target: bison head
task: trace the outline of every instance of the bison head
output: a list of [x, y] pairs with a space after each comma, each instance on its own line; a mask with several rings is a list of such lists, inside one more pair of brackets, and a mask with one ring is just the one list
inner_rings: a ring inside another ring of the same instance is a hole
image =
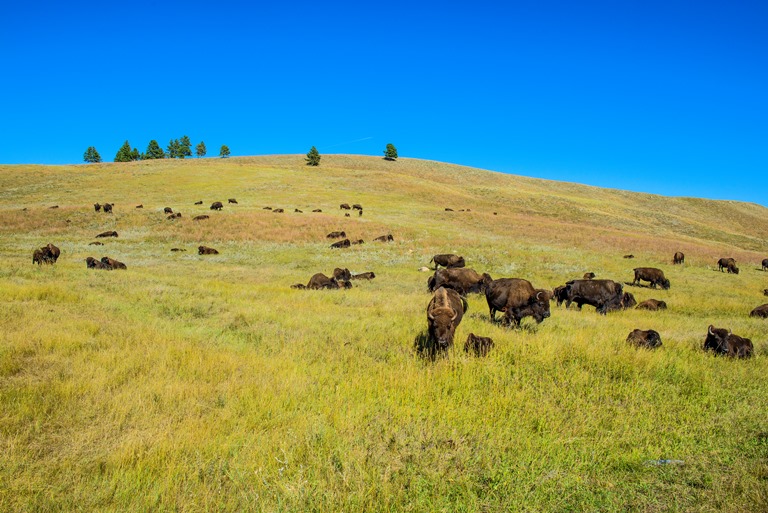
[[454, 334], [456, 326], [453, 322], [458, 318], [458, 313], [451, 308], [438, 308], [428, 312], [428, 321], [430, 334], [435, 345], [435, 349], [439, 351], [444, 351], [452, 347]]
[[718, 354], [724, 354], [728, 352], [727, 343], [727, 338], [730, 334], [730, 330], [715, 328], [712, 324], [708, 328], [708, 332], [704, 342], [703, 349], [706, 350], [712, 350]]
[[547, 291], [539, 289], [533, 297], [533, 302], [531, 305], [532, 315], [537, 323], [541, 323], [546, 318], [550, 317], [550, 297]]
[[668, 279], [664, 278], [665, 279], [661, 280], [660, 285], [662, 289], [667, 290], [670, 288], [670, 282]]

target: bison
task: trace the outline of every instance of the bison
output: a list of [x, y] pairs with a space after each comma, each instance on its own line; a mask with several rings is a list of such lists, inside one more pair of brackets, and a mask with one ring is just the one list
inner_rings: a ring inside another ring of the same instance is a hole
[[173, 211], [171, 207], [164, 207], [164, 210], [163, 210], [165, 214], [172, 214], [173, 212]]
[[193, 221], [198, 221], [202, 220], [209, 219], [209, 215], [198, 215], [194, 217], [193, 216]]
[[237, 200], [234, 198], [229, 198], [228, 201], [229, 204], [238, 204]]
[[762, 263], [762, 270], [764, 271], [768, 270], [768, 257], [767, 259], [763, 259], [761, 265]]
[[295, 208], [294, 211], [296, 213], [303, 213], [303, 211], [297, 208]]
[[197, 201], [193, 204], [196, 205], [202, 205], [203, 203], [203, 201], [201, 200]]
[[467, 353], [471, 353], [478, 357], [486, 357], [495, 344], [493, 340], [489, 337], [483, 337], [470, 333], [464, 345], [464, 351]]
[[357, 239], [359, 240], [355, 240], [351, 241], [351, 244], [355, 245], [360, 244], [364, 244], [364, 240], [362, 239]]
[[452, 212], [455, 211], [451, 208], [446, 207], [445, 210], [447, 212]]
[[102, 206], [104, 212], [107, 213], [112, 213], [113, 205], [114, 204], [106, 203]]
[[43, 248], [34, 249], [32, 263], [40, 265], [44, 263], [50, 263], [47, 257], [47, 253]]
[[635, 329], [630, 333], [626, 339], [627, 342], [637, 347], [641, 347], [649, 349], [653, 349], [661, 346], [662, 344], [661, 338], [658, 332], [654, 330], [645, 330]]
[[571, 303], [575, 302], [580, 310], [585, 303], [595, 307], [597, 312], [604, 315], [609, 311], [621, 309], [624, 298], [622, 284], [609, 280], [573, 280], [566, 283], [566, 289], [565, 294], [566, 300], [566, 309]]
[[345, 248], [350, 247], [351, 243], [349, 239], [344, 239], [342, 240], [334, 243], [330, 245], [330, 248], [333, 249]]
[[666, 279], [662, 270], [655, 268], [640, 267], [633, 269], [634, 273], [634, 279], [631, 285], [639, 285], [641, 280], [644, 281], [648, 281], [650, 287], [655, 288], [658, 284], [661, 288], [666, 290], [670, 288], [670, 283], [668, 279]]
[[85, 259], [87, 268], [91, 269], [112, 270], [112, 267], [108, 264], [89, 256]]
[[95, 242], [90, 242], [89, 245], [94, 245], [101, 246], [105, 245], [103, 243], [98, 241], [93, 241]]
[[340, 209], [349, 210], [352, 208], [348, 205], [350, 204], [343, 203], [341, 204], [340, 205]]
[[96, 203], [93, 205], [96, 212], [99, 212], [101, 210], [102, 206], [101, 204], [97, 203]]
[[363, 207], [359, 204], [353, 204], [352, 207], [353, 210], [357, 210], [362, 211], [363, 209]]
[[273, 213], [284, 213], [284, 209], [282, 208], [277, 208], [273, 210]]
[[727, 257], [726, 258], [722, 258], [718, 260], [718, 268], [721, 272], [725, 269], [728, 273], [739, 274], [739, 270], [736, 266], [735, 259]]
[[447, 351], [453, 344], [453, 340], [456, 329], [468, 309], [468, 305], [465, 299], [458, 294], [455, 290], [439, 287], [434, 293], [427, 307], [428, 334], [427, 339], [427, 346], [431, 354]]
[[263, 207], [264, 210], [272, 210], [272, 207], [268, 206]]
[[623, 258], [627, 259], [631, 259], [635, 258], [633, 254], [626, 254], [628, 255], [624, 255]]
[[140, 205], [136, 205], [135, 208], [138, 209], [143, 209], [143, 207], [144, 209], [143, 204], [138, 204]]
[[346, 234], [345, 231], [334, 231], [327, 234], [326, 238], [330, 239], [339, 238], [346, 238]]
[[485, 293], [486, 287], [493, 280], [487, 273], [480, 275], [472, 269], [466, 268], [453, 268], [449, 269], [441, 269], [435, 272], [428, 280], [428, 289], [431, 293], [441, 287], [449, 288], [457, 291], [462, 295], [473, 293]]
[[676, 252], [673, 256], [673, 265], [678, 264], [683, 264], [685, 259], [684, 253], [680, 252]]
[[335, 268], [333, 272], [333, 277], [337, 280], [342, 280], [347, 281], [351, 279], [352, 277], [351, 272], [346, 268], [343, 269], [339, 268]]
[[106, 231], [94, 236], [97, 238], [117, 237], [118, 237], [118, 233], [115, 231]]
[[223, 204], [219, 201], [215, 201], [217, 202], [213, 202], [210, 207], [210, 210], [215, 210], [219, 211], [223, 209]]
[[[618, 309], [628, 309], [633, 307], [638, 304], [635, 298], [634, 295], [628, 292], [624, 292]], [[614, 309], [616, 308], [612, 308], [611, 311]]]
[[370, 280], [376, 278], [375, 273], [373, 272], [363, 272], [365, 273], [361, 273], [354, 275], [351, 276], [351, 279], [361, 279]]
[[171, 248], [170, 252], [185, 252], [186, 250], [187, 249], [179, 248]]
[[440, 265], [446, 268], [461, 268], [465, 266], [465, 262], [464, 257], [453, 254], [437, 254], [439, 255], [434, 255], [430, 261], [430, 263], [434, 262], [434, 269], [437, 270]]
[[199, 255], [206, 255], [219, 254], [219, 253], [216, 249], [204, 246], [203, 247], [202, 245], [198, 247], [198, 251]]
[[735, 335], [729, 330], [720, 328], [716, 328], [712, 325], [710, 325], [702, 348], [706, 351], [712, 350], [716, 355], [726, 355], [732, 357], [747, 358], [752, 356], [754, 349], [751, 340]]
[[588, 280], [594, 279], [596, 275], [595, 274], [594, 272], [588, 272], [583, 275], [583, 279]]
[[507, 325], [518, 327], [522, 319], [527, 316], [533, 316], [538, 324], [550, 316], [550, 298], [546, 291], [534, 289], [529, 281], [516, 278], [502, 278], [496, 280], [492, 280], [486, 285], [485, 292], [491, 321], [495, 322], [495, 315], [497, 311], [504, 312]]
[[383, 242], [394, 241], [393, 235], [389, 234], [388, 235], [384, 235], [377, 237], [373, 239], [374, 241]]
[[755, 308], [751, 311], [749, 315], [752, 317], [768, 318], [768, 304], [764, 304]]
[[315, 213], [320, 213], [323, 211], [320, 209], [313, 209], [312, 212]]
[[126, 270], [127, 266], [123, 263], [106, 256], [101, 258], [101, 262], [107, 265], [108, 265], [113, 269], [117, 269]]
[[552, 297], [556, 302], [556, 306], [561, 306], [562, 303], [567, 300], [567, 286], [565, 285], [554, 287]]
[[314, 290], [325, 289], [329, 289], [350, 288], [353, 286], [348, 281], [338, 280], [335, 278], [330, 278], [321, 273], [317, 273], [311, 277], [309, 282], [305, 288]]
[[182, 217], [182, 213], [178, 212], [167, 216], [168, 221], [169, 220], [180, 218]]
[[667, 305], [664, 301], [653, 299], [648, 299], [643, 301], [637, 305], [636, 309], [642, 309], [652, 311], [662, 310], [667, 309]]

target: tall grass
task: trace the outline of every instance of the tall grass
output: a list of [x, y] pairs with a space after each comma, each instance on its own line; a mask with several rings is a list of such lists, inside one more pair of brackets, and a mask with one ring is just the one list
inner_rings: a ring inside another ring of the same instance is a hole
[[[746, 315], [765, 299], [768, 275], [755, 269], [768, 254], [766, 209], [757, 205], [644, 195], [505, 175], [433, 162], [325, 155], [320, 168], [308, 169], [299, 155], [58, 167], [2, 166], [0, 174], [0, 511], [759, 511], [768, 509], [768, 409], [761, 399], [768, 393], [766, 322]], [[427, 276], [416, 270], [441, 252], [458, 252], [477, 270], [497, 277], [522, 277], [548, 289], [593, 270], [599, 277], [631, 282], [634, 266], [662, 267], [673, 286], [668, 291], [626, 286], [639, 300], [665, 299], [670, 309], [658, 312], [625, 311], [602, 316], [586, 305], [582, 311], [552, 306], [552, 316], [539, 326], [526, 319], [519, 331], [489, 323], [485, 299], [472, 295], [453, 350], [433, 363], [417, 357], [412, 346], [426, 328]], [[732, 362], [700, 351], [708, 324], [728, 328], [755, 341], [756, 358]], [[336, 267], [375, 272], [378, 278], [344, 291], [300, 291], [288, 287]], [[658, 330], [665, 345], [656, 351], [634, 350], [623, 341], [634, 328]], [[486, 359], [471, 358], [460, 349], [469, 332], [492, 337], [497, 345]], [[99, 272], [85, 269], [84, 257], [106, 255], [127, 263], [128, 271]], [[54, 266], [32, 266], [31, 250], [50, 241], [63, 250]], [[367, 243], [344, 250], [331, 250], [325, 233], [341, 229]], [[735, 256], [742, 270], [738, 276], [715, 271], [717, 258]], [[339, 203], [363, 203], [364, 216], [345, 218]], [[121, 236], [91, 247], [95, 234], [114, 228]], [[115, 201], [113, 215], [93, 212], [96, 202]], [[240, 203], [212, 213], [207, 206], [231, 197]], [[219, 256], [197, 256], [200, 243], [219, 249]], [[161, 213], [166, 205], [184, 214], [171, 222]], [[686, 265], [670, 265], [676, 250], [686, 252]], [[386, 232], [394, 234], [395, 243], [370, 242]], [[208, 221], [191, 221], [201, 212], [212, 216]], [[684, 464], [652, 464], [669, 458]], [[284, 215], [262, 209], [284, 207]]]

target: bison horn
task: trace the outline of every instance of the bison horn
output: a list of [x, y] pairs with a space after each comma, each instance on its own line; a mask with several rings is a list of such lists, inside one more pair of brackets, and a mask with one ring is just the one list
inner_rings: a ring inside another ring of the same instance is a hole
[[430, 310], [428, 313], [428, 319], [433, 320], [434, 320], [434, 316], [432, 314]]
[[536, 300], [539, 301], [540, 299], [540, 297], [539, 297], [542, 292], [540, 291], [538, 292], [537, 292], [536, 296]]
[[708, 329], [708, 333], [711, 335], [715, 335], [714, 334], [712, 331], [712, 325], [710, 325]]
[[454, 311], [454, 315], [451, 317], [451, 321], [453, 321], [457, 318], [458, 314], [458, 312]]

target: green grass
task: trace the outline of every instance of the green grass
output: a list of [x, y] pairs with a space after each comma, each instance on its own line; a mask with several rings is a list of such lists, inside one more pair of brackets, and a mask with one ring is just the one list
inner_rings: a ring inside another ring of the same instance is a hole
[[[767, 300], [768, 274], [757, 270], [768, 255], [768, 210], [755, 204], [655, 196], [519, 177], [419, 160], [325, 155], [320, 168], [306, 168], [302, 155], [72, 166], [0, 166], [0, 492], [0, 511], [768, 511], [768, 323], [746, 315]], [[630, 282], [634, 266], [662, 267], [673, 286], [667, 291], [626, 286], [638, 299], [664, 299], [670, 308], [661, 312], [624, 311], [603, 317], [586, 305], [582, 312], [553, 306], [550, 319], [512, 331], [490, 323], [484, 298], [472, 295], [452, 353], [432, 364], [414, 355], [414, 340], [426, 331], [427, 274], [416, 270], [443, 251], [463, 254], [471, 268], [499, 277], [521, 277], [548, 289], [591, 270], [600, 277]], [[728, 328], [755, 341], [756, 358], [734, 362], [705, 354], [700, 350], [708, 324]], [[338, 266], [378, 276], [347, 291], [300, 291], [289, 287]], [[635, 328], [658, 330], [664, 346], [654, 352], [630, 348], [623, 340]], [[467, 356], [460, 348], [469, 332], [494, 338], [496, 346], [484, 360]], [[51, 241], [63, 251], [55, 266], [32, 266], [32, 251]], [[87, 271], [84, 258], [106, 255], [127, 263], [128, 271]], [[324, 234], [339, 229], [368, 242], [345, 250], [331, 250]], [[733, 255], [742, 271], [738, 276], [716, 272], [716, 260]], [[362, 203], [365, 215], [344, 218], [339, 203]], [[98, 232], [115, 229], [121, 236], [89, 247]], [[114, 215], [93, 212], [96, 202], [115, 201]], [[231, 197], [240, 202], [213, 213], [207, 206]], [[200, 243], [219, 249], [220, 256], [197, 256]], [[683, 459], [684, 465], [654, 466], [647, 460]], [[166, 221], [164, 206], [183, 212], [182, 219]], [[686, 252], [685, 266], [671, 266], [673, 252]], [[392, 232], [395, 243], [376, 244], [373, 237]], [[212, 216], [208, 221], [191, 221], [201, 212]], [[284, 207], [283, 215], [262, 209]]]

